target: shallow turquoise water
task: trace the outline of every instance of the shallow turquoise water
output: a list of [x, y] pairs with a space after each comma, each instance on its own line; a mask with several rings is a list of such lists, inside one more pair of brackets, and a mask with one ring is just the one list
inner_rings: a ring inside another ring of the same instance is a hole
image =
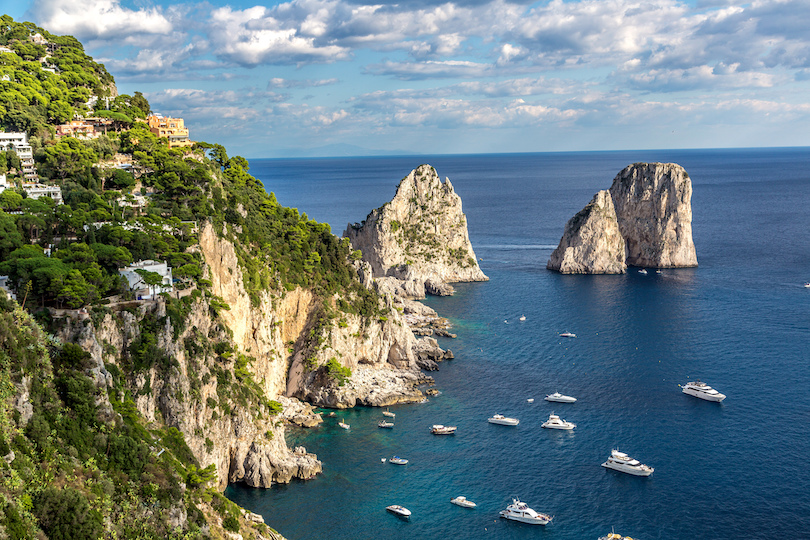
[[[303, 444], [324, 461], [324, 473], [314, 480], [261, 490], [232, 485], [225, 494], [255, 512], [291, 540], [322, 538], [519, 538], [594, 539], [612, 529], [639, 539], [810, 538], [810, 366], [810, 291], [801, 286], [810, 279], [810, 152], [806, 149], [637, 152], [315, 160], [252, 160], [252, 171], [284, 203], [331, 224], [335, 233], [392, 197], [398, 180], [424, 161], [449, 178], [463, 199], [472, 241], [490, 282], [459, 285], [453, 298], [429, 298], [426, 302], [453, 321], [458, 338], [440, 340], [457, 355], [433, 374], [442, 393], [425, 404], [398, 406], [394, 430], [378, 429], [379, 410], [358, 409], [338, 414], [353, 426], [346, 432], [329, 419], [317, 429], [292, 431], [290, 444]], [[678, 161], [694, 179], [693, 226], [700, 268], [618, 276], [560, 276], [544, 269], [567, 219], [584, 206], [598, 189], [606, 189], [619, 169], [634, 161]], [[556, 518], [545, 528], [498, 520], [497, 516], [514, 495]], [[635, 478], [599, 466], [616, 447], [656, 468], [651, 478]], [[677, 385], [700, 377], [729, 396], [721, 405], [684, 396]], [[552, 411], [579, 425], [572, 433], [544, 430], [539, 427]], [[521, 418], [516, 428], [487, 424], [486, 418], [497, 412]], [[555, 390], [580, 398], [574, 405], [550, 404], [541, 399]], [[436, 438], [427, 430], [434, 423], [458, 425], [457, 436]], [[402, 504], [413, 511], [411, 522], [403, 522], [383, 509], [390, 504]], [[459, 494], [479, 503], [474, 510], [459, 508], [448, 501]], [[404, 468], [379, 461], [396, 454], [411, 460]], [[577, 339], [558, 338], [562, 331], [576, 332]]]

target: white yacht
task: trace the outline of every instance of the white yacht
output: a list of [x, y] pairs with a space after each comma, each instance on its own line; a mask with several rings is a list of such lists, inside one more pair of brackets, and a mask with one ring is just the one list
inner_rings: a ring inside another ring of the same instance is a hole
[[542, 427], [545, 428], [567, 430], [571, 430], [576, 427], [576, 424], [563, 420], [557, 415], [552, 413], [547, 421], [542, 424]]
[[525, 315], [520, 315], [522, 316], [518, 319], [522, 322], [526, 320], [526, 319]]
[[515, 418], [506, 417], [500, 414], [495, 414], [494, 416], [488, 419], [488, 422], [495, 424], [505, 425], [512, 426], [516, 426], [519, 424], [519, 420]]
[[396, 425], [392, 422], [388, 422], [384, 420], [383, 420], [378, 423], [378, 427], [381, 428], [386, 428], [391, 429]]
[[408, 460], [397, 456], [394, 456], [388, 460], [390, 463], [400, 465], [404, 465], [408, 463]]
[[695, 381], [693, 382], [689, 382], [685, 385], [682, 388], [683, 393], [709, 401], [720, 402], [724, 400], [727, 396], [700, 381]]
[[537, 512], [530, 508], [525, 502], [521, 502], [519, 499], [515, 498], [509, 506], [504, 510], [500, 511], [500, 516], [504, 518], [519, 521], [525, 523], [539, 525], [545, 525], [551, 521], [554, 517], [541, 513]]
[[391, 411], [387, 409], [381, 413], [384, 414], [382, 415], [393, 418], [396, 416], [395, 413], [391, 412]]
[[568, 332], [564, 332], [559, 334], [560, 337], [571, 338], [575, 338], [577, 337], [575, 333]]
[[456, 505], [466, 508], [473, 508], [477, 506], [474, 502], [467, 500], [465, 496], [458, 496], [450, 501], [450, 502]]
[[435, 435], [450, 435], [454, 434], [458, 427], [454, 426], [434, 425], [431, 428], [431, 433]]
[[411, 516], [411, 511], [404, 507], [400, 505], [391, 505], [386, 507], [386, 510], [395, 514], [400, 517], [407, 519]]
[[349, 425], [342, 420], [338, 422], [339, 427], [340, 427], [347, 430], [350, 429], [350, 425]]
[[555, 392], [555, 393], [548, 395], [543, 399], [550, 402], [571, 403], [576, 403], [577, 399], [573, 397], [560, 394], [559, 392]]
[[611, 453], [611, 455], [602, 466], [608, 468], [633, 475], [638, 476], [649, 476], [653, 473], [654, 469], [630, 457], [624, 453], [614, 449]]
[[646, 275], [648, 273], [647, 270], [642, 268], [643, 269], [641, 269], [637, 272], [643, 275]]
[[528, 398], [527, 401], [528, 403], [532, 403], [534, 402], [534, 398]]

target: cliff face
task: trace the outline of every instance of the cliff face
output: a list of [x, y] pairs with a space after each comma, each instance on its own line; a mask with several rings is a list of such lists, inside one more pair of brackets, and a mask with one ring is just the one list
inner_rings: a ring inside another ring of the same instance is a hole
[[618, 274], [626, 271], [625, 256], [625, 241], [620, 232], [612, 200], [608, 191], [603, 190], [597, 193], [588, 205], [568, 221], [559, 245], [551, 255], [546, 268], [566, 274]]
[[386, 291], [404, 297], [422, 298], [426, 292], [433, 294], [452, 294], [448, 283], [489, 280], [480, 269], [468, 235], [466, 218], [462, 211], [461, 199], [454, 191], [448, 178], [443, 184], [434, 168], [428, 165], [421, 165], [402, 180], [392, 201], [371, 212], [362, 224], [349, 225], [343, 235], [351, 240], [353, 249], [362, 251], [363, 260], [370, 264], [373, 275]]
[[610, 189], [615, 207], [620, 230], [627, 243], [627, 261], [628, 265], [661, 268], [693, 267], [698, 265], [692, 235], [691, 223], [692, 219], [691, 202], [692, 189], [690, 177], [681, 166], [673, 163], [637, 163], [627, 167], [616, 176]]
[[610, 274], [625, 273], [627, 265], [658, 268], [697, 267], [697, 259], [691, 231], [691, 181], [685, 170], [677, 164], [649, 163], [636, 163], [625, 168], [616, 176], [609, 191], [600, 191], [588, 205], [568, 222], [559, 245], [548, 261], [547, 268], [564, 273]]

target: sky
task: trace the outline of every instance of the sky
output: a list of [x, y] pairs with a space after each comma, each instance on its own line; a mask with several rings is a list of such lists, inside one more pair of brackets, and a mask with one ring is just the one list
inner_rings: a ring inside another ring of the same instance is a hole
[[144, 92], [154, 112], [184, 118], [192, 139], [225, 145], [230, 155], [258, 158], [312, 154], [337, 155], [353, 144], [355, 153], [390, 153], [445, 154], [783, 146], [810, 146], [810, 0], [765, 0], [746, 2], [715, 0], [553, 0], [549, 1], [461, 0], [450, 2], [427, 0], [298, 0], [258, 3], [254, 0], [169, 2], [162, 0], [0, 0], [2, 11], [18, 21], [31, 21], [55, 34], [75, 36], [114, 75], [120, 93]]

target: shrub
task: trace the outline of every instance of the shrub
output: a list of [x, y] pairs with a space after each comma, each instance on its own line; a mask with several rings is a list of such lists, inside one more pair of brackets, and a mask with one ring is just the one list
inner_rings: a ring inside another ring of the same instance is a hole
[[40, 526], [47, 535], [50, 540], [82, 540], [99, 538], [103, 532], [101, 516], [98, 511], [91, 508], [84, 494], [73, 488], [61, 488], [48, 487], [37, 498], [35, 502], [35, 513], [39, 519]]

